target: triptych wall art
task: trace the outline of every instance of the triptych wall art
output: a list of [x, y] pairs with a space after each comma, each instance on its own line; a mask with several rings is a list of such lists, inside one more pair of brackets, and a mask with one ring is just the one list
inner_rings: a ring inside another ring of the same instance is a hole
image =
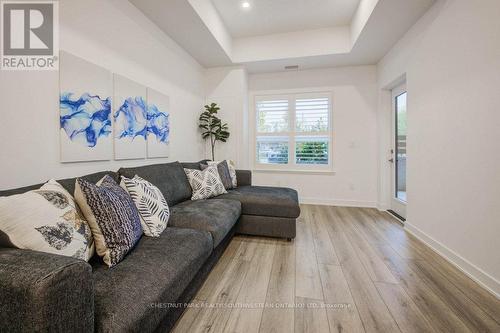
[[60, 59], [60, 112], [61, 162], [70, 162], [109, 160], [113, 158], [117, 160], [168, 157], [169, 151], [170, 119], [169, 114], [169, 97], [117, 74], [113, 74], [109, 71], [66, 52], [61, 52]]
[[112, 156], [112, 117], [111, 113], [112, 103], [112, 74], [107, 70], [92, 64], [82, 59], [66, 53], [61, 52], [60, 67], [60, 110], [61, 158], [62, 162], [69, 162], [103, 160], [109, 160]]

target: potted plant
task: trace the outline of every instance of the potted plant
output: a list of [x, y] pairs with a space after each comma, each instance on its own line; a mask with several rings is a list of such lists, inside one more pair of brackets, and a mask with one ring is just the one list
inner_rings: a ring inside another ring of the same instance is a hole
[[217, 141], [226, 142], [230, 135], [228, 131], [228, 127], [227, 123], [223, 123], [221, 119], [216, 115], [220, 109], [215, 102], [209, 105], [205, 105], [205, 111], [200, 115], [199, 120], [199, 127], [202, 131], [202, 138], [206, 140], [206, 139], [210, 139], [211, 148], [212, 160], [215, 160], [215, 147]]

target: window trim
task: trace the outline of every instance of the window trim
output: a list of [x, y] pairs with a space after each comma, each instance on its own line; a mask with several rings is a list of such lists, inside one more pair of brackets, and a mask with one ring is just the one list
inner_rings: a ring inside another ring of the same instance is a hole
[[[277, 90], [255, 91], [251, 91], [249, 98], [250, 104], [249, 108], [250, 112], [250, 128], [252, 147], [250, 150], [252, 170], [263, 172], [313, 173], [320, 174], [334, 174], [334, 169], [335, 161], [333, 152], [335, 144], [333, 109], [334, 101], [334, 93], [332, 88], [311, 88], [306, 90], [302, 89]], [[329, 131], [317, 132], [296, 132], [296, 118], [295, 105], [296, 99], [305, 98], [318, 98], [321, 97], [329, 97], [328, 122]], [[272, 99], [286, 99], [289, 101], [289, 114], [288, 118], [289, 130], [285, 132], [261, 133], [257, 133], [257, 114], [258, 116], [257, 104], [259, 101]], [[329, 141], [328, 154], [328, 164], [322, 165], [296, 164], [296, 146], [295, 137], [305, 137], [310, 136], [312, 137], [323, 136], [327, 137]], [[262, 136], [287, 137], [289, 141], [289, 149], [288, 164], [274, 164], [258, 163], [257, 158], [257, 136]]]

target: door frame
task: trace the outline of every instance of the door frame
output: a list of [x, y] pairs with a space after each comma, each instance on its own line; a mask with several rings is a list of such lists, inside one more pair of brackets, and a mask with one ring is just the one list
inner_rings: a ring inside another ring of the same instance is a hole
[[[397, 197], [397, 192], [396, 188], [397, 184], [396, 180], [397, 174], [397, 158], [396, 154], [397, 136], [396, 130], [397, 124], [397, 119], [396, 98], [404, 93], [408, 93], [406, 85], [406, 82], [394, 87], [391, 91], [391, 159], [392, 163], [391, 164], [391, 192], [390, 209], [400, 217], [404, 220], [406, 219], [406, 212], [407, 202], [403, 201]], [[408, 111], [408, 101], [407, 103], [407, 113]]]

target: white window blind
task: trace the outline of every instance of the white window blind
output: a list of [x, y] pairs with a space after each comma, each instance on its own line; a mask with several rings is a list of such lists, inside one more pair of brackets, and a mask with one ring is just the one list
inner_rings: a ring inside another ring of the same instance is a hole
[[259, 165], [265, 165], [269, 168], [276, 169], [300, 169], [309, 170], [326, 169], [331, 167], [331, 142], [332, 138], [331, 121], [331, 93], [305, 93], [303, 94], [288, 94], [268, 96], [257, 96], [255, 101], [256, 115], [255, 138], [255, 162]]
[[299, 132], [324, 132], [328, 130], [329, 116], [329, 99], [324, 97], [322, 98], [304, 98], [296, 100], [296, 130]]
[[261, 101], [257, 103], [258, 123], [258, 132], [265, 133], [274, 133], [287, 131], [289, 122], [288, 117], [289, 112], [288, 107], [288, 100], [284, 99], [279, 100], [267, 100]]

